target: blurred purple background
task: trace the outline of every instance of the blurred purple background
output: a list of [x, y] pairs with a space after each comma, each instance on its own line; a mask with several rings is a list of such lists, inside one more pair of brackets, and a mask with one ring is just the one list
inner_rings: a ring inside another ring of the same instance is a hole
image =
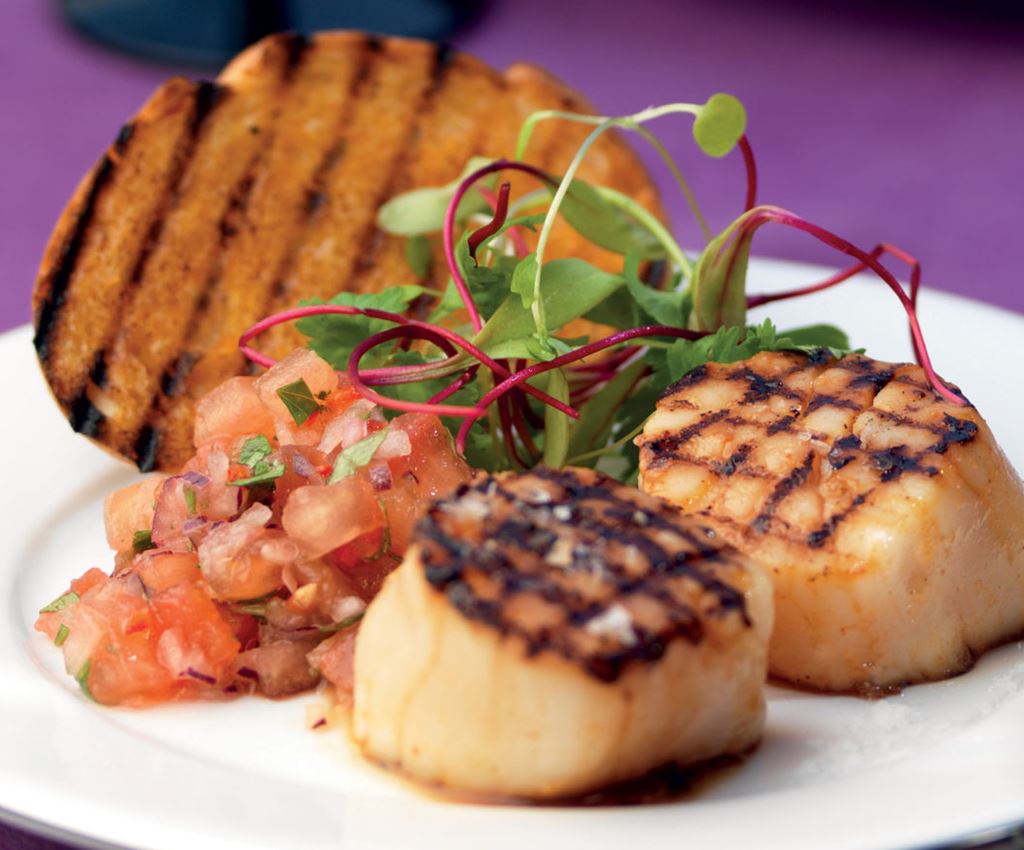
[[[485, 4], [475, 21], [451, 41], [499, 67], [523, 58], [547, 66], [608, 112], [630, 111], [669, 100], [703, 99], [718, 89], [738, 95], [749, 108], [749, 133], [761, 167], [761, 200], [786, 206], [868, 248], [882, 239], [899, 244], [923, 260], [925, 283], [1024, 312], [1024, 287], [1017, 286], [1017, 223], [1024, 171], [1019, 145], [1024, 137], [1024, 42], [1020, 22], [995, 19], [961, 19], [927, 4], [886, 11], [881, 4], [824, 4], [651, 0], [620, 2], [520, 0]], [[61, 20], [55, 6], [42, 0], [6, 0], [0, 13], [4, 45], [0, 57], [0, 146], [4, 188], [0, 198], [0, 329], [28, 321], [31, 284], [47, 235], [80, 176], [154, 87], [176, 69], [197, 76], [195, 68], [174, 69], [115, 54], [74, 34]], [[711, 163], [693, 153], [687, 120], [664, 119], [659, 129], [681, 157], [713, 224], [724, 225], [737, 211], [743, 194], [737, 157]], [[838, 259], [800, 235], [761, 232], [754, 253], [839, 263]], [[662, 169], [652, 160], [683, 243], [695, 244], [695, 232]]]

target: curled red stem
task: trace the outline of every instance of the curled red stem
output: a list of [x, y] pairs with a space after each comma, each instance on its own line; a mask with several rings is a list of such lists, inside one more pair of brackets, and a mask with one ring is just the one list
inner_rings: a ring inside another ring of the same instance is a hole
[[748, 137], [744, 135], [739, 138], [738, 146], [744, 162], [746, 175], [746, 194], [744, 212], [753, 209], [756, 205], [758, 182], [756, 162]]

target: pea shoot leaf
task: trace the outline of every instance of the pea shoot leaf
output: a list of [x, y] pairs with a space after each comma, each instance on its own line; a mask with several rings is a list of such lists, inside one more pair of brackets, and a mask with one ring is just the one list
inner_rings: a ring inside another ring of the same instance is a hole
[[746, 122], [746, 112], [741, 102], [736, 98], [728, 94], [718, 93], [711, 96], [698, 112], [693, 125], [693, 135], [696, 142], [703, 152], [710, 156], [718, 158], [724, 156], [731, 151], [745, 132]]
[[655, 237], [625, 212], [605, 199], [594, 187], [577, 178], [572, 181], [560, 207], [560, 213], [577, 232], [596, 245], [621, 255], [633, 252], [643, 259], [654, 259], [664, 256], [664, 249]]
[[[394, 235], [407, 236], [425, 235], [442, 229], [447, 208], [464, 177], [493, 161], [485, 158], [475, 157], [470, 159], [458, 177], [444, 186], [414, 189], [390, 199], [378, 210], [377, 223], [381, 230]], [[457, 211], [456, 222], [463, 222], [469, 215], [487, 210], [487, 201], [477, 192], [471, 191], [464, 196]]]

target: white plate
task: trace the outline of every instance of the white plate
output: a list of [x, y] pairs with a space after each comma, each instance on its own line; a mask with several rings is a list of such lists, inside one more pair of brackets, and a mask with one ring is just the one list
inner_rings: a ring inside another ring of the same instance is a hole
[[[0, 381], [5, 397], [1, 444], [5, 447], [0, 502], [5, 541], [0, 556], [0, 599], [8, 615], [0, 629], [0, 813], [85, 843], [123, 845], [152, 850], [274, 848], [367, 850], [552, 847], [620, 850], [625, 846], [660, 848], [901, 848], [930, 846], [1024, 819], [1024, 643], [1011, 644], [985, 656], [972, 672], [947, 682], [910, 688], [903, 695], [873, 702], [769, 688], [769, 716], [764, 742], [743, 767], [720, 777], [692, 800], [649, 807], [596, 809], [487, 807], [442, 803], [364, 765], [339, 737], [305, 731], [304, 708], [314, 697], [168, 706], [139, 712], [98, 708], [84, 699], [62, 669], [60, 654], [31, 628], [37, 610], [91, 564], [109, 568], [101, 522], [103, 494], [133, 479], [133, 473], [69, 430], [48, 396], [34, 360], [28, 328], [0, 337]], [[1024, 339], [1024, 318], [963, 299], [926, 291], [921, 316], [937, 367], [959, 383], [988, 419], [1018, 470], [1024, 467], [1022, 380], [1014, 370], [1014, 343]], [[860, 280], [811, 300], [772, 306], [771, 313], [781, 326], [833, 319], [879, 359], [908, 358], [905, 322], [894, 297], [880, 285]], [[757, 261], [752, 290], [778, 288], [815, 279], [823, 270], [790, 263]]]

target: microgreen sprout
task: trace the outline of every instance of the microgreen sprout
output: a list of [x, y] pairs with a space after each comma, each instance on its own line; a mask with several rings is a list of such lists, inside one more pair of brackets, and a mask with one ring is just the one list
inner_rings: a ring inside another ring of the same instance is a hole
[[[936, 392], [954, 404], [966, 403], [938, 377], [930, 361], [916, 313], [921, 265], [906, 252], [885, 243], [868, 252], [780, 207], [757, 204], [757, 167], [746, 131], [746, 113], [737, 99], [718, 93], [702, 104], [674, 103], [615, 118], [544, 110], [529, 117], [520, 132], [515, 159], [471, 160], [458, 178], [445, 186], [416, 190], [388, 201], [377, 218], [380, 228], [409, 240], [410, 265], [421, 280], [431, 265], [424, 236], [439, 231], [451, 280], [441, 294], [416, 286], [396, 286], [375, 294], [342, 293], [330, 303], [311, 303], [267, 317], [241, 335], [240, 350], [255, 363], [270, 367], [274, 361], [251, 346], [255, 338], [278, 323], [297, 321], [313, 348], [347, 376], [358, 394], [390, 411], [429, 413], [445, 417], [456, 439], [456, 450], [489, 469], [572, 463], [615, 466], [623, 480], [636, 472], [636, 452], [632, 442], [664, 387], [705, 361], [734, 362], [766, 350], [827, 351], [838, 358], [852, 350], [843, 332], [828, 324], [778, 332], [770, 321], [748, 327], [748, 310], [779, 300], [813, 294], [839, 284], [866, 270], [875, 273], [897, 296], [907, 315], [915, 354]], [[692, 210], [706, 245], [695, 259], [686, 253], [655, 213], [613, 187], [592, 185], [577, 176], [588, 152], [612, 128], [640, 134], [666, 162]], [[738, 149], [746, 172], [746, 193], [740, 216], [719, 234], [712, 234], [687, 183], [664, 143], [645, 125], [657, 119], [681, 113], [693, 117], [693, 140], [706, 155], [717, 158]], [[817, 283], [770, 295], [746, 295], [746, 274], [751, 242], [756, 231], [769, 222], [800, 230], [856, 261], [851, 266]], [[590, 124], [592, 129], [562, 175], [550, 174], [525, 159], [534, 127], [548, 119]], [[576, 258], [546, 260], [555, 219], [560, 216], [588, 242], [622, 257], [621, 273], [605, 271]], [[337, 478], [368, 462], [382, 437], [376, 435], [334, 467]], [[612, 330], [596, 339], [567, 337], [566, 327], [581, 319]], [[881, 262], [886, 254], [910, 265], [909, 294]], [[287, 388], [286, 404], [299, 401], [296, 421], [319, 410], [316, 400]], [[440, 294], [427, 321], [409, 315], [414, 299]], [[541, 187], [516, 195], [514, 177], [539, 182]]]

